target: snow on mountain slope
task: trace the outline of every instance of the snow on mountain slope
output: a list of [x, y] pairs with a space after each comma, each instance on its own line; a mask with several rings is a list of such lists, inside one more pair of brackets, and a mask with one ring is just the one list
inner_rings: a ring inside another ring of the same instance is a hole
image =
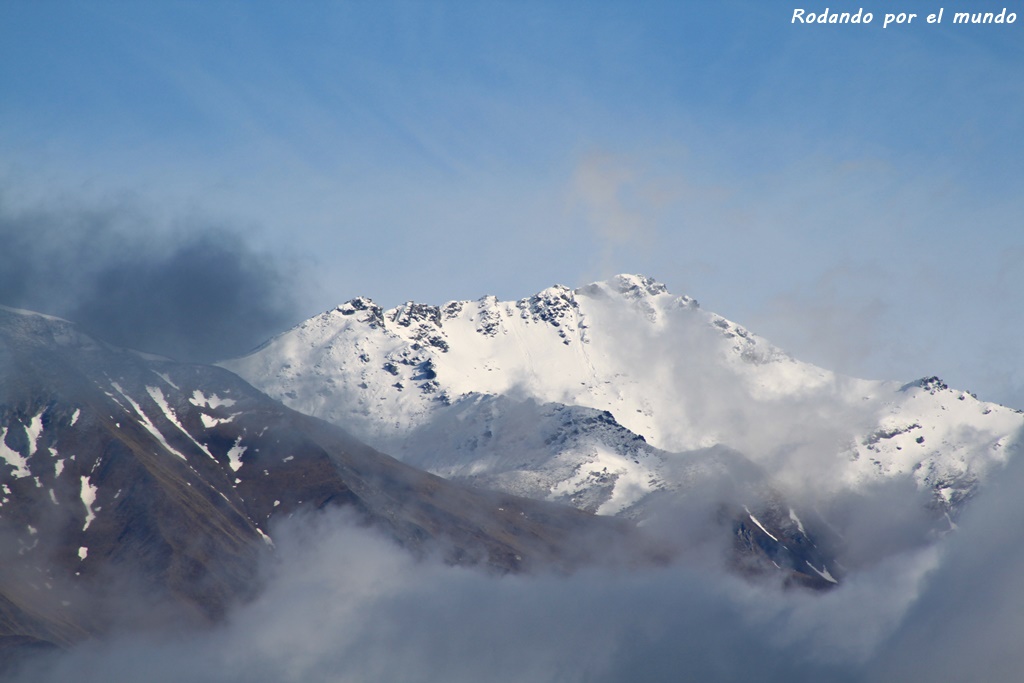
[[557, 285], [520, 301], [498, 301], [494, 296], [433, 306], [411, 302], [386, 311], [362, 296], [313, 318], [271, 340], [251, 354], [222, 364], [295, 409], [340, 424], [375, 446], [432, 471], [538, 497], [569, 500], [582, 507], [612, 514], [622, 512], [652, 491], [678, 487], [677, 467], [666, 467], [691, 452], [720, 444], [740, 452], [770, 473], [775, 483], [794, 490], [813, 486], [821, 492], [860, 487], [887, 477], [913, 475], [919, 486], [933, 488], [939, 501], [955, 506], [993, 466], [1004, 461], [1024, 423], [1021, 413], [948, 388], [936, 378], [906, 384], [848, 378], [797, 360], [737, 324], [702, 309], [691, 297], [671, 295], [661, 283], [638, 275], [621, 275], [577, 289]]
[[487, 394], [472, 394], [436, 414], [432, 421], [411, 431], [407, 437], [393, 442], [405, 455], [406, 462], [448, 478], [471, 480], [478, 485], [536, 498], [547, 498], [603, 514], [615, 514], [638, 502], [648, 493], [666, 487], [662, 473], [663, 455], [639, 436], [619, 425], [609, 412], [557, 403], [540, 403]]

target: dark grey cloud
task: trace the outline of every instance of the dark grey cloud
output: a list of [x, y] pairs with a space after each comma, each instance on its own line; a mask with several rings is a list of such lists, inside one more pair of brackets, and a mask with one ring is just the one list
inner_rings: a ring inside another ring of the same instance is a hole
[[13, 208], [0, 193], [0, 296], [0, 303], [66, 317], [108, 342], [189, 361], [209, 361], [241, 354], [296, 320], [295, 295], [299, 279], [286, 259], [256, 250], [239, 228], [217, 223], [205, 217], [165, 219], [131, 201], [108, 202], [102, 205], [65, 200], [43, 207]]
[[190, 360], [211, 360], [245, 352], [271, 334], [281, 330], [294, 314], [288, 300], [286, 277], [273, 260], [252, 251], [238, 234], [218, 229], [189, 236], [166, 251], [141, 253], [133, 258], [113, 260], [100, 268], [68, 311], [67, 316], [114, 343]]

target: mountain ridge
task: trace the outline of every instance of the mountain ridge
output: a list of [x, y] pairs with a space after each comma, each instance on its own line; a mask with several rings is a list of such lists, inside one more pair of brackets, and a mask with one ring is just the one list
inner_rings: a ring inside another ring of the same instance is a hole
[[[921, 488], [933, 488], [936, 503], [953, 513], [988, 471], [1003, 464], [1024, 420], [1020, 413], [935, 382], [890, 382], [846, 377], [800, 361], [740, 325], [701, 308], [693, 297], [672, 295], [663, 283], [641, 275], [621, 275], [574, 289], [559, 284], [513, 302], [491, 297], [433, 305], [411, 302], [385, 310], [366, 297], [356, 297], [273, 338], [252, 354], [221, 363], [294, 408], [346, 426], [364, 439], [401, 458], [447, 476], [464, 469], [481, 481], [503, 476], [495, 467], [502, 454], [483, 442], [495, 436], [495, 420], [485, 418], [498, 398], [521, 406], [529, 403], [605, 413], [632, 436], [626, 440], [662, 454], [649, 462], [718, 445], [736, 449], [771, 471], [790, 491], [806, 485], [795, 461], [828, 471], [836, 489], [857, 489], [889, 477], [911, 476]], [[654, 464], [645, 468], [628, 448], [596, 439], [596, 445], [534, 451], [533, 459], [568, 460], [576, 473], [546, 478], [530, 493], [536, 497], [595, 498], [571, 482], [585, 477], [592, 462], [613, 470], [613, 478], [627, 484], [606, 512], [623, 513], [649, 493], [669, 485]], [[456, 447], [448, 460], [437, 458], [440, 442]], [[460, 433], [459, 425], [478, 423], [476, 433]]]

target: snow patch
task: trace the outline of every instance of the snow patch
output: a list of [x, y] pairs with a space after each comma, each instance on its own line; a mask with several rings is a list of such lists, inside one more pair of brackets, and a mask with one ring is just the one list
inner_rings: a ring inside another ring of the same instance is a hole
[[242, 456], [248, 448], [241, 445], [242, 436], [239, 436], [232, 447], [228, 451], [227, 455], [229, 459], [229, 465], [234, 472], [237, 472], [243, 464], [241, 460]]
[[38, 442], [43, 432], [42, 412], [33, 417], [30, 422], [25, 428], [29, 443], [29, 448], [28, 457], [31, 457], [38, 449]]
[[202, 451], [209, 457], [216, 461], [216, 459], [208, 449], [208, 448], [199, 442], [184, 428], [174, 412], [170, 407], [167, 402], [162, 391], [159, 387], [151, 387], [147, 386], [147, 391], [160, 408], [170, 422]]
[[240, 412], [229, 416], [225, 418], [221, 418], [208, 415], [202, 412], [200, 415], [202, 423], [206, 429], [211, 429], [221, 424], [229, 423], [240, 414]]
[[86, 508], [86, 515], [84, 524], [82, 530], [85, 531], [89, 526], [95, 517], [95, 514], [92, 507], [95, 501], [98, 488], [92, 485], [88, 477], [82, 475], [81, 482], [80, 497]]
[[4, 460], [14, 468], [13, 478], [22, 478], [31, 476], [31, 472], [28, 468], [27, 459], [19, 453], [13, 450], [7, 446], [5, 441], [7, 433], [7, 428], [0, 428], [0, 459]]
[[193, 393], [192, 397], [189, 399], [192, 404], [198, 407], [206, 407], [211, 409], [215, 409], [222, 406], [227, 407], [233, 406], [236, 402], [232, 399], [219, 397], [215, 394], [207, 396], [202, 391], [197, 389]]
[[258, 527], [255, 528], [265, 543], [266, 544], [271, 547], [274, 547], [274, 544], [270, 536], [266, 534], [263, 530]]
[[808, 567], [809, 567], [822, 578], [836, 585], [838, 582], [830, 573], [826, 567], [824, 567], [820, 570], [818, 569], [808, 561], [804, 560]]
[[137, 402], [128, 395], [124, 391], [116, 382], [111, 384], [130, 404], [139, 418], [140, 423], [164, 448], [184, 461], [188, 463], [188, 458], [179, 451], [169, 444], [164, 436], [153, 424]]
[[744, 509], [747, 513], [749, 518], [767, 535], [774, 541], [779, 542], [779, 539], [769, 532], [755, 516], [751, 513], [749, 509], [745, 507]]

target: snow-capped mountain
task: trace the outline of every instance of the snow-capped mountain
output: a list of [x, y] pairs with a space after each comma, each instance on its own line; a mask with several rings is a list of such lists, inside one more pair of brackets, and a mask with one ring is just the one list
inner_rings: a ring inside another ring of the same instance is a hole
[[[172, 604], [190, 620], [217, 620], [231, 604], [252, 595], [258, 586], [257, 559], [272, 548], [273, 521], [301, 510], [344, 505], [360, 520], [416, 552], [439, 552], [450, 562], [485, 565], [502, 572], [541, 567], [570, 568], [593, 558], [601, 543], [632, 544], [633, 525], [596, 517], [569, 507], [470, 489], [415, 469], [366, 446], [337, 427], [289, 409], [222, 368], [181, 363], [107, 345], [61, 319], [0, 307], [0, 671], [10, 648], [65, 646], [104, 631], [114, 616], [134, 609], [136, 620], [160, 619], [163, 611], [148, 615], [149, 603]], [[598, 541], [595, 547], [575, 540], [579, 534]]]
[[724, 448], [742, 455], [762, 471], [770, 485], [788, 492], [813, 490], [818, 498], [900, 477], [911, 477], [920, 489], [933, 491], [937, 505], [951, 512], [1015, 446], [1024, 415], [948, 387], [935, 377], [906, 383], [849, 378], [797, 360], [741, 326], [702, 308], [691, 297], [671, 295], [663, 284], [643, 276], [623, 275], [575, 289], [556, 286], [515, 302], [490, 297], [435, 306], [410, 302], [386, 311], [365, 297], [355, 298], [280, 335], [247, 356], [222, 364], [292, 408], [342, 425], [372, 445], [437, 474], [539, 498], [564, 501], [603, 514], [636, 514], [654, 493], [688, 487], [701, 480], [707, 449]]

